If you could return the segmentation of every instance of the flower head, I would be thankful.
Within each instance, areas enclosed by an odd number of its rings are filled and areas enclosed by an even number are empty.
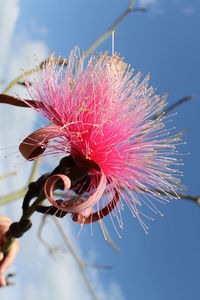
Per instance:
[[[178,182],[176,169],[177,161],[175,157],[176,149],[175,145],[180,138],[176,137],[170,137],[166,124],[167,118],[163,113],[158,116],[163,100],[154,94],[153,88],[148,86],[149,75],[143,79],[140,73],[133,75],[133,70],[117,55],[110,56],[106,54],[102,54],[91,56],[86,67],[81,67],[77,73],[75,69],[77,58],[76,49],[71,54],[67,65],[60,65],[56,63],[53,57],[43,65],[42,72],[36,73],[34,86],[26,86],[33,101],[25,102],[50,121],[51,125],[42,128],[28,136],[19,147],[25,158],[33,159],[43,154],[44,150],[49,149],[49,153],[61,153],[65,155],[70,155],[78,168],[86,171],[76,180],[60,173],[53,176],[46,182],[45,189],[47,197],[57,208],[71,212],[74,220],[80,223],[87,223],[97,221],[112,211],[121,223],[120,210],[126,202],[133,215],[139,219],[146,231],[147,227],[141,219],[140,205],[144,204],[155,212],[159,212],[154,203],[164,198],[161,194],[173,198],[172,191],[176,197],[175,191]],[[63,180],[66,190],[66,201],[59,204],[53,200],[53,187],[59,179]],[[70,186],[73,192],[78,192],[78,196],[71,201]]]

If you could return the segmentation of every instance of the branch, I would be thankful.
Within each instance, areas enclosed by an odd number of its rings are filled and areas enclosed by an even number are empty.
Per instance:
[[[10,84],[4,89],[3,94],[8,94],[8,92],[12,89],[18,84],[25,85],[23,84],[22,83],[24,78],[33,74],[33,73],[39,71],[37,70],[42,70],[44,64],[48,62],[49,58],[47,58],[40,63],[39,67],[33,68],[27,71],[25,71],[20,75],[10,82]],[[66,60],[60,57],[59,58],[55,59],[59,65],[67,64]]]
[[[91,295],[94,300],[98,300],[97,296],[93,288],[92,287],[90,282],[85,271],[85,265],[84,263],[79,257],[75,251],[68,238],[62,226],[59,221],[58,221],[56,217],[53,217],[53,219],[59,230],[68,248],[77,264],[79,268],[80,272]]]
[[[3,94],[6,94],[18,84],[18,82],[22,81],[26,76],[28,76],[32,75],[35,69],[35,68],[24,72],[22,72],[24,73],[20,75],[10,82],[10,84],[4,89]]]
[[[7,195],[0,197],[0,205],[3,205],[11,202],[23,197],[26,194],[28,185],[33,181],[37,173],[39,167],[40,161],[40,159],[37,159],[34,163],[29,179],[25,187]],[[0,176],[0,180],[1,179],[4,178],[5,178],[5,174],[4,177],[2,175],[2,178]],[[7,176],[9,175],[8,173]]]
[[[187,95],[189,96],[184,96],[184,97],[178,100],[174,103],[170,105],[164,110],[165,112],[165,114],[167,114],[174,109],[179,106],[189,101],[194,99],[194,96],[192,95]]]
[[[9,203],[18,199],[24,196],[27,191],[27,187],[23,188],[19,190],[4,196],[0,197],[0,205],[3,205]]]
[[[0,180],[7,179],[5,178],[11,177],[17,174],[15,173],[17,172],[10,172],[3,175],[0,175]]]
[[[115,244],[111,238],[105,225],[102,220],[101,222],[101,226],[103,227],[103,231],[105,235],[106,239],[105,240],[108,244],[115,252],[119,253],[120,251],[120,250],[116,244]]]
[[[172,197],[178,196],[178,198],[186,200],[189,200],[194,202],[198,205],[200,205],[200,195],[195,195],[180,193],[176,193],[176,195],[174,191],[164,191],[157,189],[153,189],[152,191],[157,193],[157,195],[162,195],[164,196],[169,195],[174,196]],[[141,191],[149,193],[147,191],[143,190]]]
[[[134,12],[141,12],[145,13],[148,12],[148,9],[144,7],[136,7],[138,8],[134,8],[133,11]]]
[[[16,83],[21,86],[26,87],[26,82],[24,81],[20,81]],[[30,82],[27,83],[29,84],[27,85],[32,86],[32,83]]]
[[[29,178],[28,182],[27,186],[28,185],[33,181],[34,181],[35,178],[38,170],[39,168],[40,163],[41,159],[38,158],[37,161],[36,159],[33,165],[31,173]]]
[[[88,263],[84,263],[84,266],[87,267],[98,269],[105,270],[111,270],[113,267],[110,265],[104,265],[94,264]]]
[[[43,229],[47,219],[48,215],[44,215],[42,218],[42,222],[41,222],[39,227],[38,230],[38,237],[41,242],[47,249],[50,255],[53,256],[53,254],[55,254],[59,249],[60,251],[59,247],[51,247],[43,237],[42,234]]]
[[[200,205],[200,195],[195,195],[185,194],[179,193],[178,196],[182,199],[189,200],[194,202],[198,205]]]
[[[105,41],[119,25],[124,19],[126,16],[134,11],[141,11],[141,8],[133,9],[134,4],[134,0],[130,0],[129,3],[128,7],[114,22],[105,33],[100,36],[83,54],[80,59],[78,64],[83,61],[83,59],[87,58],[90,53],[94,51],[97,47]],[[143,10],[144,12],[144,9]]]

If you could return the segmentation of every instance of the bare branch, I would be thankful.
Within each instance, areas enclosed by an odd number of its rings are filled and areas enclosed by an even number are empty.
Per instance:
[[[124,19],[129,14],[134,11],[133,6],[134,8],[134,0],[130,0],[128,7],[113,23],[106,32],[99,37],[83,54],[80,60],[81,61],[83,61],[83,59],[87,58],[90,53],[92,52],[101,44],[112,34],[112,32],[116,30],[116,29],[119,25]],[[139,11],[139,9],[134,10],[137,11]]]
[[[131,12],[133,10],[134,2],[136,0],[129,0],[128,10],[129,9]]]
[[[111,270],[113,267],[110,265],[101,265],[97,264],[85,263],[85,265],[84,263],[85,267],[95,268],[96,269],[107,270]]]
[[[94,300],[98,300],[97,296],[93,288],[92,287],[90,282],[85,271],[85,265],[84,263],[79,257],[75,251],[66,234],[65,231],[62,226],[58,219],[55,217],[53,217],[53,219],[59,230],[66,244],[72,255],[78,266],[80,270],[80,272],[91,295]]]
[[[49,215],[44,215],[41,222],[39,227],[38,230],[38,237],[41,242],[47,249],[49,253],[53,258],[55,253],[56,254],[59,251],[62,249],[58,246],[53,247],[49,245],[45,239],[43,238],[42,233],[44,226],[46,222],[46,220],[48,216]]]
[[[3,205],[11,202],[23,197],[25,194],[27,190],[27,188],[24,188],[19,190],[4,196],[1,196],[0,199],[0,205]]]
[[[7,275],[5,279],[6,281],[6,286],[13,286],[16,284],[14,282],[9,279],[11,279],[17,275],[14,273],[11,273],[7,274]]]
[[[0,180],[6,179],[6,178],[14,176],[18,173],[15,172],[10,172],[3,175],[0,175]]]
[[[170,197],[170,195],[174,197],[178,196],[179,199],[187,200],[195,202],[198,205],[200,205],[200,195],[195,195],[180,193],[176,193],[176,195],[174,191],[164,191],[157,189],[153,189],[152,191],[157,193],[157,196],[163,195],[164,196],[169,195]],[[143,190],[143,191],[148,193],[147,191]]]
[[[134,8],[133,11],[134,12],[141,12],[145,13],[148,12],[148,9],[144,7],[136,7],[138,8]]]
[[[179,193],[178,195],[180,198],[181,199],[189,200],[194,202],[198,205],[200,205],[200,195],[195,195],[185,194]]]
[[[26,87],[26,82],[24,81],[20,81],[16,83],[21,86]],[[29,80],[29,82],[27,82],[29,86],[32,86],[32,84]]]
[[[95,293],[94,289],[93,289],[85,271],[86,266],[87,267],[105,270],[109,270],[113,267],[109,265],[103,265],[87,263],[83,262],[79,257],[74,249],[67,236],[65,231],[60,223],[56,217],[53,217],[53,219],[58,228],[58,229],[62,236],[66,245],[77,264],[79,268],[84,281],[89,290],[91,295],[94,300],[98,300],[97,296]],[[59,246],[55,248],[50,246],[42,236],[42,231],[44,227],[47,217],[48,216],[44,216],[41,223],[39,227],[38,234],[40,240],[47,249],[51,256],[53,254],[58,250],[59,250]]]
[[[38,171],[41,159],[37,158],[39,159],[35,160],[35,161],[32,168],[30,176],[28,181],[28,185],[34,180]]]
[[[44,64],[48,62],[49,58],[47,58],[40,63],[39,67],[33,68],[27,71],[25,71],[20,75],[10,82],[10,84],[4,89],[3,94],[8,94],[9,91],[13,89],[16,85],[21,83],[22,81],[23,83],[23,79],[33,74],[33,73],[42,69]],[[60,65],[68,64],[66,63],[68,62],[64,59],[60,57],[59,58],[55,58],[55,61]]]
[[[192,95],[187,95],[189,96],[184,96],[184,97],[178,100],[174,103],[170,105],[165,109],[165,113],[167,114],[174,109],[179,106],[189,101],[194,99],[194,96]]]
[[[10,84],[4,89],[3,94],[7,94],[10,90],[14,88],[14,85],[15,87],[18,83],[19,82],[25,78],[27,76],[29,76],[33,74],[34,70],[35,69],[30,69],[32,70],[29,70],[20,75],[10,82]]]
[[[29,183],[33,181],[37,173],[39,166],[40,161],[38,158],[34,163],[28,182],[25,187],[7,195],[3,196],[0,197],[0,205],[3,205],[11,202],[23,197],[26,194]]]
[[[116,244],[115,244],[111,238],[105,225],[103,221],[101,221],[101,226],[104,228],[102,228],[106,238],[106,241],[111,248],[116,252],[119,253],[120,251],[120,250]]]

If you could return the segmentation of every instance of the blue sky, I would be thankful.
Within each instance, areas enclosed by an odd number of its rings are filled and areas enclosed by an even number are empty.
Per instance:
[[[95,235],[91,239],[89,228],[84,228],[78,242],[73,237],[78,231],[78,227],[73,227],[71,236],[82,256],[87,259],[94,259],[95,262],[114,265],[112,271],[101,271],[92,275],[95,286],[99,282],[99,288],[108,292],[101,299],[134,299],[138,300],[199,299],[199,276],[200,262],[199,258],[200,244],[199,236],[200,216],[200,208],[190,201],[180,200],[158,208],[164,213],[164,217],[156,217],[154,222],[149,223],[150,229],[147,237],[138,222],[133,219],[127,208],[123,214],[124,227],[120,240],[108,221],[109,230],[120,250],[120,254],[114,253],[106,244],[98,226],[94,227]],[[134,13],[128,16],[120,25],[115,34],[115,50],[121,54],[136,70],[151,74],[151,83],[161,95],[167,91],[169,104],[188,94],[195,94],[195,100],[178,108],[178,116],[174,118],[173,124],[180,130],[185,129],[187,133],[184,138],[188,143],[179,150],[184,153],[191,152],[189,156],[183,156],[184,164],[184,176],[182,182],[189,194],[200,194],[199,173],[200,166],[199,151],[199,118],[200,42],[199,38],[200,24],[200,4],[198,0],[168,0],[137,0],[135,6],[147,6],[150,10],[146,13]],[[57,55],[67,56],[74,45],[79,45],[81,50],[87,49],[93,41],[109,27],[114,19],[126,8],[128,1],[116,0],[105,1],[79,0],[75,1],[33,0],[26,1],[8,0],[16,13],[9,39],[0,31],[0,36],[3,40],[2,45],[8,45],[9,58],[1,51],[0,64],[4,65],[0,70],[0,74],[6,74],[7,78],[15,77],[20,71],[20,63],[27,68],[26,57],[30,57],[34,54],[44,56],[54,50]],[[15,267],[19,278],[17,282],[19,286],[23,286],[21,280],[27,277],[26,271],[31,273],[32,287],[28,279],[29,292],[24,299],[31,300],[37,299],[36,287],[42,283],[36,279],[37,271],[45,276],[39,267],[27,266],[26,250],[27,244],[22,241],[22,253]],[[44,249],[38,251],[41,255],[44,269],[47,263],[57,270],[57,277],[64,276],[64,271],[61,266],[52,265],[51,259],[46,258]],[[51,299],[52,289],[44,276],[43,281],[42,295],[48,295],[47,299]],[[67,299],[63,287],[55,280],[54,291],[60,292],[60,299]],[[0,291],[5,300],[9,299],[14,292],[16,296],[19,291],[16,287],[9,291]],[[98,49],[102,51],[111,50],[111,40],[109,39]],[[77,286],[87,294],[84,299],[90,299],[79,277],[75,277]],[[64,261],[68,270],[67,262],[73,268],[73,264],[68,258]],[[79,295],[74,294],[70,296],[72,300],[78,299]],[[0,1],[0,15],[3,5],[4,1]],[[36,241],[38,249],[44,247]],[[33,252],[33,260],[38,259]],[[10,10],[4,13],[12,14]],[[23,267],[24,272],[19,270]]]

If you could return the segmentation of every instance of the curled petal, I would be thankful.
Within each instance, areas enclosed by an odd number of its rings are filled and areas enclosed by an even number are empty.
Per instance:
[[[119,194],[116,190],[114,198],[104,207],[100,210],[96,212],[92,213],[88,215],[84,215],[76,213],[72,214],[72,220],[77,223],[81,224],[85,224],[92,223],[96,222],[108,215],[116,206],[119,200]]]
[[[59,182],[60,178],[63,182],[64,184],[64,191],[67,191],[71,186],[71,181],[69,177],[65,175],[61,174],[57,174],[52,176],[47,179],[45,184],[44,189],[47,198],[53,205],[53,206],[58,208],[64,210],[63,207],[63,203],[62,199],[59,203],[58,199],[57,201],[54,200],[53,193],[54,187],[58,180]]]
[[[19,149],[24,158],[28,160],[32,160],[38,157],[39,156],[46,150],[49,140],[55,137],[61,136],[62,134],[59,127],[54,125],[50,125],[40,129],[34,132],[24,139],[22,143],[20,144]]]
[[[73,203],[72,205],[70,200],[63,202],[62,205],[58,205],[55,201],[53,197],[53,190],[56,183],[59,179],[62,179],[64,183],[64,188],[65,186],[65,180],[69,179],[67,176],[59,174],[51,176],[46,182],[44,188],[45,193],[48,200],[55,206],[59,209],[72,213],[80,213],[89,208],[94,206],[99,200],[103,194],[106,186],[107,180],[104,174],[102,173],[99,184],[95,193],[82,203],[74,201],[74,205]]]
[[[7,104],[20,107],[24,107],[28,108],[33,107],[37,107],[36,102],[37,104],[37,101],[31,100],[24,100],[24,101],[18,98],[16,98],[12,96],[4,94],[0,94],[0,103],[3,104]]]

